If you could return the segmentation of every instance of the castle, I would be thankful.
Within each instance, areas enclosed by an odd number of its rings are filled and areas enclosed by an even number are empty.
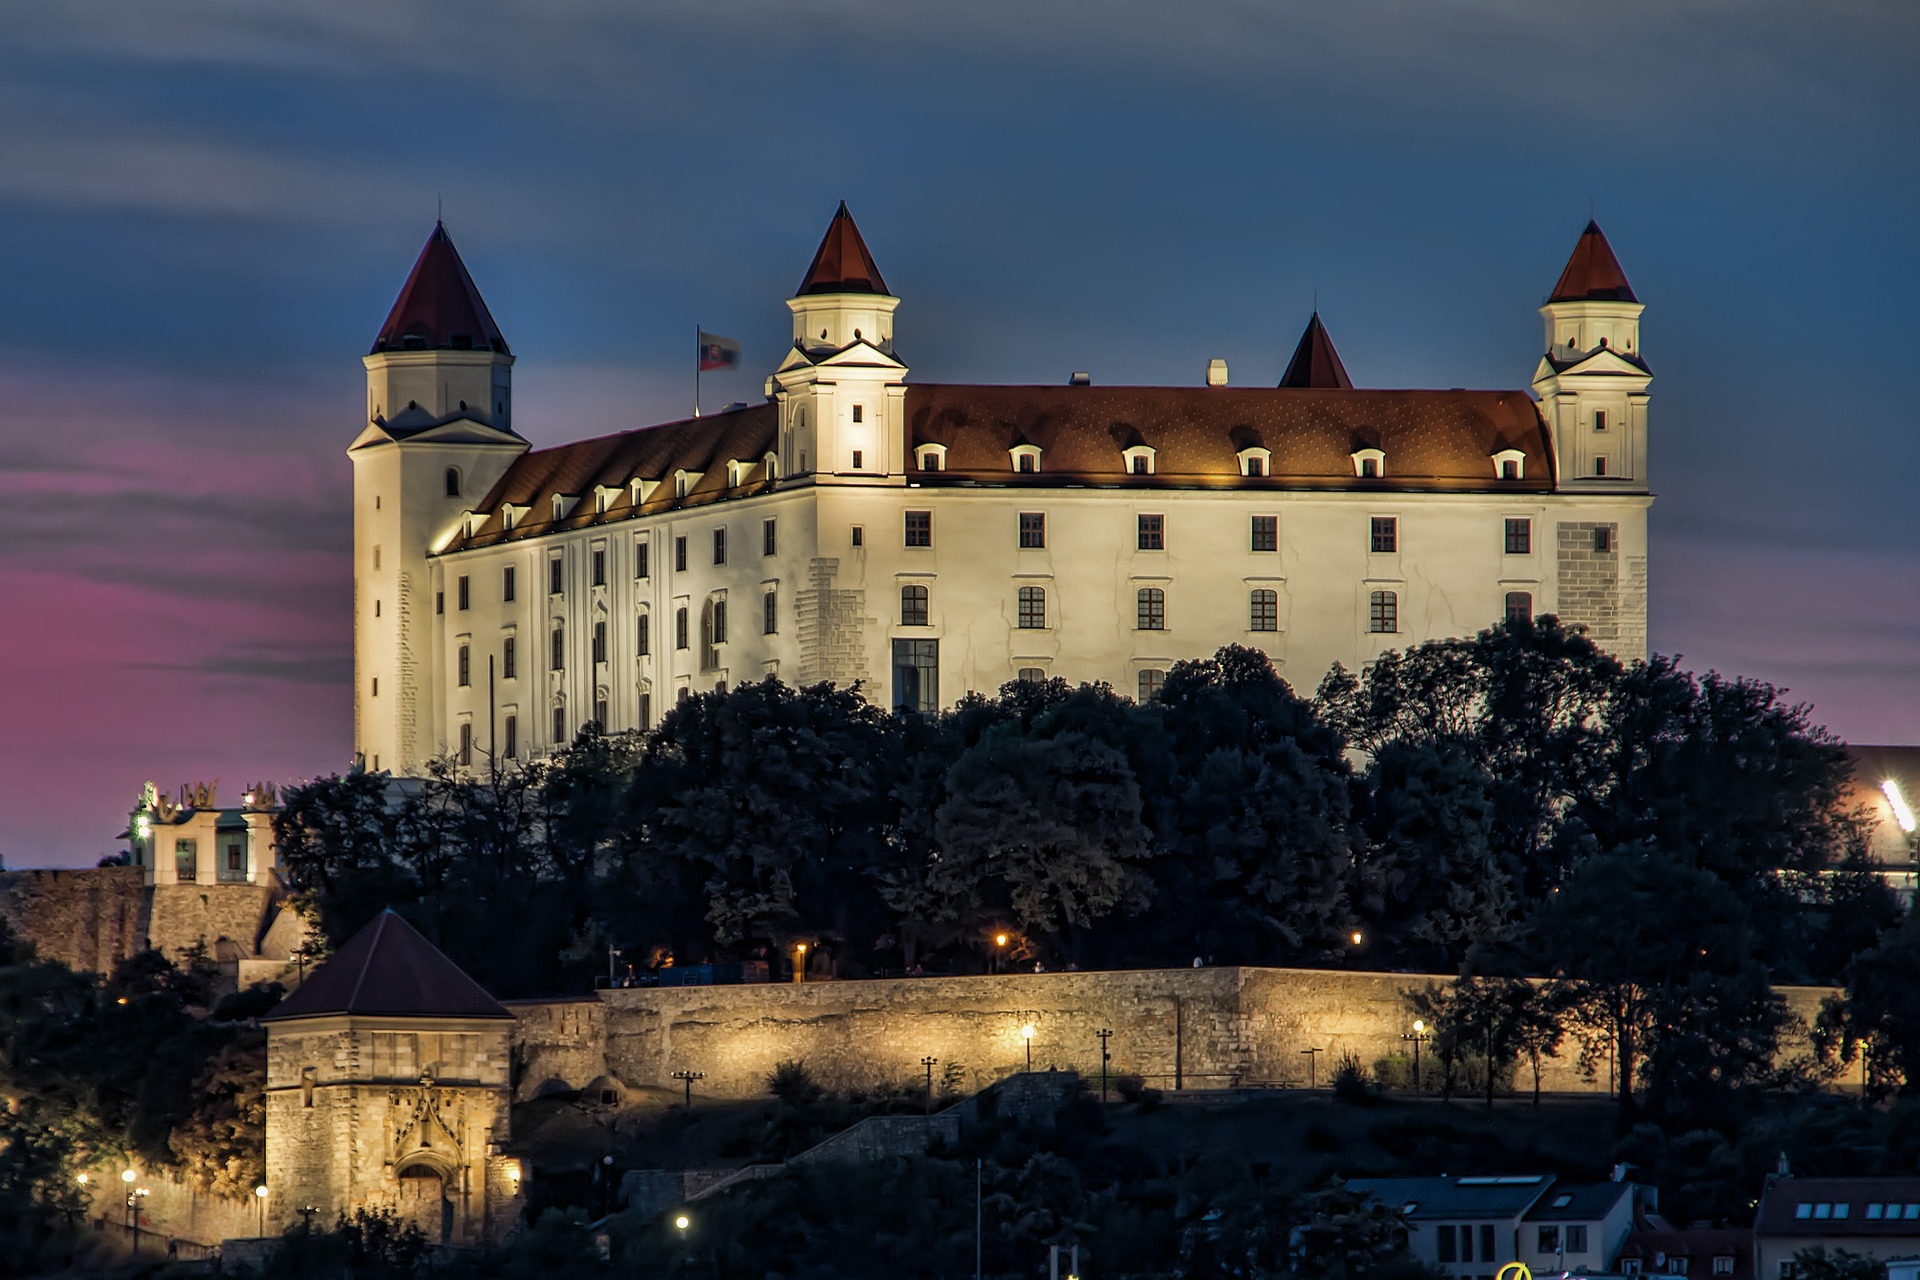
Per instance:
[[[1529,391],[1355,389],[1316,313],[1277,387],[1232,387],[1222,360],[1194,387],[1095,386],[1082,374],[1051,387],[913,383],[893,326],[899,304],[843,204],[791,299],[792,344],[766,381],[766,403],[535,451],[514,427],[510,349],[443,226],[436,225],[367,357],[367,422],[353,443],[356,748],[372,768],[414,775],[433,757],[522,759],[564,745],[583,724],[641,730],[690,693],[775,675],[792,683],[857,682],[893,707],[930,711],[1014,679],[1102,680],[1145,699],[1173,663],[1236,642],[1263,649],[1295,685],[1311,689],[1335,661],[1357,669],[1389,649],[1474,632],[1503,618],[1553,613],[1627,659],[1646,652],[1648,368],[1639,343],[1640,304],[1599,227],[1589,223],[1544,306],[1545,342]]]

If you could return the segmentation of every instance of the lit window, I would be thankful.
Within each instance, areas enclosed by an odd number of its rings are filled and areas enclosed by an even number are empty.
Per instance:
[[[1504,523],[1504,549],[1506,554],[1515,555],[1531,554],[1531,522],[1529,518],[1505,518]]]
[[[904,545],[908,547],[931,547],[931,511],[906,511],[904,515]]]
[[[1270,589],[1255,589],[1250,594],[1250,611],[1249,630],[1256,632],[1277,632],[1277,591]]]
[[[901,588],[901,609],[900,614],[902,626],[929,626],[929,589],[923,585],[908,585]]]
[[[1164,526],[1164,516],[1159,514],[1142,514],[1137,517],[1137,548],[1141,550],[1165,550]]]
[[[1397,553],[1397,517],[1371,517],[1369,547],[1371,553]]]
[[[1032,512],[1021,512],[1018,516],[1018,546],[1023,549],[1043,549],[1046,545],[1046,518],[1044,513]]]
[[[1392,591],[1373,591],[1370,596],[1369,631],[1376,634],[1392,634],[1397,632],[1397,594]]]
[[[1277,516],[1256,516],[1251,517],[1250,532],[1250,550],[1256,552],[1277,552]]]
[[[1044,588],[1032,586],[1018,588],[1018,628],[1023,629],[1046,629],[1046,593]]]
[[[1148,587],[1137,590],[1137,630],[1165,630],[1165,598],[1163,588]]]
[[[1144,703],[1152,700],[1160,694],[1165,678],[1165,670],[1156,668],[1144,668],[1139,671],[1137,681],[1138,701]]]
[[[1517,625],[1529,622],[1532,618],[1532,598],[1529,592],[1514,591],[1505,593],[1504,602],[1504,620],[1510,625]]]

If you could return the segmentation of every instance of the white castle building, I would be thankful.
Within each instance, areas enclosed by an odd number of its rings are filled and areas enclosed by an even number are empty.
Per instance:
[[[1053,387],[913,383],[893,326],[898,305],[843,204],[788,308],[794,337],[758,405],[534,451],[514,427],[510,350],[443,227],[436,226],[366,359],[367,424],[354,442],[356,745],[372,767],[413,774],[435,755],[528,757],[564,743],[588,720],[612,730],[650,727],[675,698],[772,674],[795,684],[853,681],[891,705],[927,711],[1017,678],[1107,681],[1129,695],[1150,696],[1171,664],[1235,642],[1263,649],[1294,685],[1309,692],[1335,661],[1357,669],[1390,648],[1475,632],[1509,615],[1555,614],[1627,659],[1645,654],[1648,368],[1639,350],[1639,303],[1598,226],[1588,225],[1544,307],[1545,347],[1529,390],[1356,390],[1316,314],[1277,387],[1233,387],[1220,360],[1192,387],[1093,386],[1081,374]]]

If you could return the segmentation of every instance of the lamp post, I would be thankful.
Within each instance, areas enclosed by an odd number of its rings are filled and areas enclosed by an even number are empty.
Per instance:
[[[1033,1071],[1032,1046],[1036,1030],[1032,1023],[1027,1023],[1021,1029],[1021,1035],[1025,1046],[1026,1070],[1029,1074]]]
[[[793,982],[799,984],[805,982],[805,971],[807,947],[806,942],[796,943],[794,948],[795,958],[793,973]]]
[[[125,1187],[125,1203],[132,1240],[132,1253],[137,1259],[139,1248],[139,1234],[137,1208],[137,1192],[133,1185],[137,1179],[137,1173],[132,1169],[127,1169],[122,1172],[121,1179]]]
[[[1108,1050],[1108,1043],[1114,1032],[1104,1027],[1095,1033],[1101,1044],[1100,1071],[1101,1085],[1101,1098],[1103,1106],[1108,1102],[1108,1066],[1111,1056]]]
[[[262,1184],[256,1186],[254,1193],[258,1207],[258,1220],[259,1224],[258,1235],[264,1239],[265,1234],[264,1225],[265,1204],[269,1193],[266,1185]]]
[[[679,1257],[682,1277],[690,1273],[690,1255],[689,1248],[691,1220],[687,1213],[681,1211],[672,1221],[680,1243]]]
[[[684,1085],[684,1103],[685,1109],[690,1111],[691,1105],[691,1088],[694,1081],[704,1079],[706,1073],[699,1071],[677,1070],[671,1073],[671,1077],[682,1081]]]
[[[1413,1054],[1413,1068],[1414,1086],[1417,1100],[1421,1097],[1422,1085],[1420,1067],[1421,1045],[1432,1037],[1427,1032],[1423,1020],[1416,1020],[1413,1024],[1413,1030],[1402,1035],[1403,1041],[1411,1042]]]
[[[1309,1087],[1310,1091],[1317,1089],[1317,1079],[1316,1070],[1318,1053],[1324,1051],[1318,1047],[1311,1047],[1300,1050],[1301,1054],[1308,1056],[1309,1060]]]
[[[997,974],[1002,970],[1005,950],[1010,940],[1009,935],[1004,932],[999,932],[994,937],[995,950],[993,954],[993,972]]]
[[[925,1110],[927,1115],[931,1115],[933,1098],[932,1085],[932,1070],[939,1060],[934,1056],[924,1056],[920,1061],[925,1071],[926,1079]]]

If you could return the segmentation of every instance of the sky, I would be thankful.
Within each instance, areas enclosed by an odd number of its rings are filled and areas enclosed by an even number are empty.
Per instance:
[[[516,425],[537,447],[686,415],[696,323],[743,341],[744,370],[707,381],[706,404],[755,399],[788,337],[785,307],[838,200],[847,199],[900,306],[897,343],[917,379],[1199,384],[1209,357],[1226,357],[1236,384],[1275,382],[1315,303],[1360,386],[1525,387],[1544,343],[1537,311],[1590,214],[1602,223],[1642,302],[1652,390],[1651,640],[1693,667],[1770,680],[1849,741],[1920,743],[1920,505],[1913,293],[1920,287],[1920,12],[1910,0],[1618,0],[1602,7],[1519,0],[966,0],[467,0],[463,3],[42,0],[9,8],[0,54],[0,682],[0,855],[8,866],[88,865],[112,850],[141,783],[289,781],[344,769],[351,755],[350,473],[344,452],[364,414],[364,354],[439,210],[515,353]]]

